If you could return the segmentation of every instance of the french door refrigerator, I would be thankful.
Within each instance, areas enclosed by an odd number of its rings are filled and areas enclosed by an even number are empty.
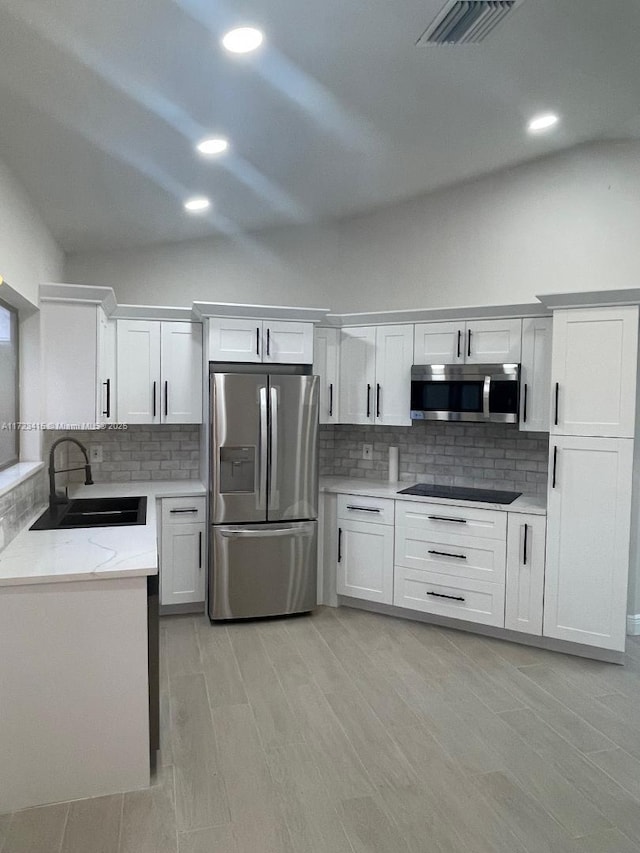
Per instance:
[[[319,383],[318,376],[214,372],[210,374],[210,485],[209,614],[211,621],[279,615],[310,611],[316,606],[317,546],[317,502],[318,490],[317,457]]]

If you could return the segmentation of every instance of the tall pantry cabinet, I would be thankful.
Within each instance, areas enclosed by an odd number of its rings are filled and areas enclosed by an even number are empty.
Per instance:
[[[630,538],[638,347],[638,306],[557,310],[554,314],[547,546],[543,635],[621,652],[625,647]]]

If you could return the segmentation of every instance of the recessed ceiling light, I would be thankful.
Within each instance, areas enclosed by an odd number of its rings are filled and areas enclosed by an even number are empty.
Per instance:
[[[545,113],[536,116],[531,119],[528,125],[528,129],[530,133],[539,133],[550,129],[556,125],[559,121],[558,115],[551,113]]]
[[[210,200],[205,197],[194,197],[184,201],[184,207],[186,211],[193,213],[200,213],[209,209],[211,205]]]
[[[196,147],[198,152],[206,156],[217,156],[227,151],[229,144],[226,139],[219,137],[214,137],[205,139],[198,143]]]
[[[240,27],[231,30],[225,34],[222,40],[222,44],[227,51],[234,53],[242,54],[251,52],[257,49],[263,43],[264,37],[263,33],[258,29],[251,27]]]

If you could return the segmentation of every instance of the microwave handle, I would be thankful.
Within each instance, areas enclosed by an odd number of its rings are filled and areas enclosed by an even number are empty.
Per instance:
[[[491,376],[486,375],[484,379],[483,394],[483,415],[485,420],[490,420],[490,402],[491,380]]]

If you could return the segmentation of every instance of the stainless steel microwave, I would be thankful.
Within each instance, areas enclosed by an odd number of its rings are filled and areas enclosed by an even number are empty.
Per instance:
[[[411,372],[411,420],[467,421],[472,422],[516,423],[518,419],[520,364],[486,364],[432,365],[413,365]]]

